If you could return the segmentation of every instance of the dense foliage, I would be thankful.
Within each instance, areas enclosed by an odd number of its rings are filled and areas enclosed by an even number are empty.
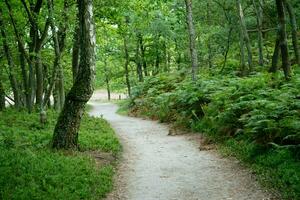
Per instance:
[[[88,152],[93,151],[101,151],[110,152],[116,156],[120,151],[120,145],[112,130],[106,121],[86,116],[84,117],[80,134],[81,152],[75,152],[67,151],[63,152],[53,151],[49,149],[49,145],[57,116],[56,112],[49,112],[49,123],[43,126],[38,123],[38,117],[35,113],[30,115],[25,112],[17,112],[12,109],[0,113],[0,199],[99,199],[112,189],[112,178],[114,171],[111,164],[100,165],[96,165],[94,158],[90,156]],[[11,125],[14,121],[14,126]]]
[[[262,174],[267,181],[280,189],[287,199],[296,199],[300,193],[300,179],[300,150],[299,145],[300,133],[300,106],[299,95],[300,79],[296,77],[286,83],[281,76],[274,76],[264,73],[259,73],[242,78],[231,75],[202,76],[196,83],[185,78],[180,74],[165,74],[147,79],[134,89],[133,95],[128,106],[132,114],[147,116],[165,122],[172,122],[178,125],[190,128],[205,135],[212,140],[224,145],[226,152],[236,156],[248,163],[251,163],[255,171]]]

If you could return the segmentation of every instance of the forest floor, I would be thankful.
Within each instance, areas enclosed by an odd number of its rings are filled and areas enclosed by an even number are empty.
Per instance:
[[[240,200],[252,200],[275,199],[272,195],[260,187],[254,175],[250,173],[247,169],[241,166],[239,162],[233,159],[220,156],[216,151],[209,148],[204,148],[201,146],[203,141],[199,135],[193,134],[189,134],[174,136],[168,136],[169,130],[168,125],[148,120],[123,116],[116,114],[118,108],[115,104],[92,101],[89,103],[92,107],[90,114],[94,116],[103,116],[111,125],[118,135],[123,145],[124,151],[119,166],[115,189],[107,198],[109,200],[174,200],[219,200],[223,199]]]

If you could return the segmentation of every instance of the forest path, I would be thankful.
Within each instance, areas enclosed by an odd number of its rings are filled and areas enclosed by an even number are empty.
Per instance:
[[[239,166],[237,162],[230,159],[223,158],[213,151],[199,151],[199,143],[186,136],[168,136],[168,126],[157,122],[124,116],[116,115],[117,105],[109,103],[100,103],[95,101],[91,101],[92,109],[89,114],[100,117],[102,115],[109,122],[116,132],[123,144],[124,150],[117,177],[115,190],[109,195],[108,200],[211,200],[255,200],[270,199],[268,194],[263,191],[253,176],[246,170]]]

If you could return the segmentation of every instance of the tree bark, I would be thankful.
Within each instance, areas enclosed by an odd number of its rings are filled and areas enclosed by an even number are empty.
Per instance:
[[[276,40],[273,54],[272,58],[272,62],[271,66],[269,70],[269,72],[274,73],[277,71],[278,67],[278,63],[280,52],[280,41],[279,34],[278,32]]]
[[[211,69],[213,67],[212,54],[211,42],[210,35],[207,42],[208,54],[208,60],[209,68]],[[211,26],[211,9],[210,11],[211,7],[209,0],[207,3],[207,22],[208,26]]]
[[[278,16],[279,26],[279,45],[281,50],[282,62],[282,66],[286,80],[290,78],[290,66],[289,53],[287,40],[286,25],[286,17],[284,9],[284,5],[282,0],[276,0],[276,4]]]
[[[185,0],[186,10],[186,18],[188,26],[189,40],[189,44],[191,60],[192,76],[192,80],[196,81],[196,77],[198,66],[198,58],[196,46],[196,38],[194,25],[193,21],[192,4],[192,0]]]
[[[137,71],[138,77],[139,82],[143,82],[143,78],[144,80],[143,75],[142,62],[141,51],[139,38],[141,37],[139,35],[141,34],[137,34],[136,52],[135,58],[135,62],[137,67]]]
[[[239,20],[240,24],[241,32],[244,42],[243,42],[245,45],[247,49],[247,53],[248,63],[249,71],[251,72],[253,69],[252,58],[252,54],[250,41],[246,25],[245,21],[244,16],[242,5],[240,0],[237,0],[237,6],[239,14]]]
[[[4,89],[1,78],[0,80],[0,111],[3,111],[5,108],[5,93]]]
[[[140,47],[142,62],[143,66],[144,76],[148,76],[147,65],[146,59],[145,57],[145,53],[146,49],[144,45],[143,38],[142,34],[139,34],[139,39]]]
[[[7,44],[7,39],[4,27],[3,19],[2,14],[2,10],[0,10],[0,23],[2,40],[3,46],[3,50],[5,55],[7,59],[8,67],[8,72],[10,83],[12,89],[14,100],[15,106],[16,108],[20,108],[21,104],[21,92],[20,92],[18,83],[15,76],[15,65],[12,57],[10,48],[8,42]]]
[[[53,148],[60,149],[74,149],[78,148],[78,133],[82,116],[84,112],[85,105],[92,95],[93,93],[93,86],[95,62],[95,44],[96,42],[93,17],[93,5],[92,0],[80,0],[76,3],[78,3],[79,16],[80,36],[80,57],[79,70],[74,84],[71,89],[66,98],[66,102],[60,115],[57,122],[54,132],[52,144]]]
[[[111,94],[110,85],[110,80],[109,73],[107,65],[107,60],[105,56],[104,61],[104,66],[105,80],[107,91],[108,99],[110,102],[111,98]]]
[[[76,25],[76,27],[74,31],[73,41],[72,56],[72,67],[73,79],[73,83],[75,82],[77,74],[78,74],[79,63],[80,57],[80,29],[78,25]]]
[[[292,40],[295,56],[298,67],[300,67],[300,52],[298,42],[298,38],[297,34],[298,30],[296,18],[294,11],[292,6],[288,0],[283,0],[283,2],[286,8],[289,15],[290,22],[292,29]]]
[[[258,35],[258,45],[259,61],[259,65],[262,66],[264,65],[263,45],[263,10],[262,8],[263,2],[264,1],[260,0],[259,1],[257,6],[256,0],[253,0],[253,4],[255,8],[256,12],[257,25]]]
[[[129,55],[127,43],[127,37],[125,34],[123,40],[124,44],[124,47],[125,61],[124,67],[125,71],[125,79],[127,87],[129,97],[131,97],[131,87],[129,75]]]

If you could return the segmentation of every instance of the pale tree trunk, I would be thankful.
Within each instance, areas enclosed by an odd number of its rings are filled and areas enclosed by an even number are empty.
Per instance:
[[[263,1],[261,0],[258,1],[258,6],[256,0],[253,0],[253,4],[255,8],[256,12],[257,25],[258,33],[258,45],[259,61],[259,65],[262,66],[264,65],[263,45],[263,31],[262,33],[263,27],[263,11],[262,7],[263,5]]]
[[[276,4],[278,16],[279,26],[279,45],[281,50],[282,62],[282,66],[286,80],[290,78],[290,65],[289,54],[287,38],[286,25],[286,17],[284,9],[284,5],[282,0],[276,0]]]
[[[78,2],[79,17],[80,33],[80,57],[79,70],[74,84],[71,89],[66,98],[66,102],[60,115],[57,122],[54,132],[52,144],[53,148],[60,149],[74,149],[78,148],[78,133],[82,116],[84,112],[85,106],[87,102],[93,94],[93,84],[95,69],[95,48],[96,42],[94,26],[93,15],[93,5],[92,0],[82,0]]]
[[[240,26],[241,31],[244,42],[243,42],[246,47],[247,51],[248,65],[250,73],[253,69],[252,58],[252,54],[250,41],[246,25],[244,17],[243,9],[240,0],[237,0],[237,6],[239,14],[239,18]]]
[[[194,25],[193,21],[192,4],[192,0],[185,0],[186,10],[186,18],[188,26],[189,40],[189,44],[191,60],[192,74],[192,80],[196,81],[196,77],[198,66],[198,58],[196,46],[196,37]]]
[[[292,6],[288,0],[283,0],[285,6],[289,15],[290,22],[292,29],[292,41],[295,54],[296,62],[298,66],[299,68],[300,66],[300,52],[298,42],[298,38],[297,34],[298,30],[296,18],[294,11]]]
[[[72,69],[73,79],[73,83],[75,82],[77,74],[78,74],[79,63],[80,51],[80,30],[78,25],[76,25],[76,27],[74,31],[73,41],[72,56]]]

